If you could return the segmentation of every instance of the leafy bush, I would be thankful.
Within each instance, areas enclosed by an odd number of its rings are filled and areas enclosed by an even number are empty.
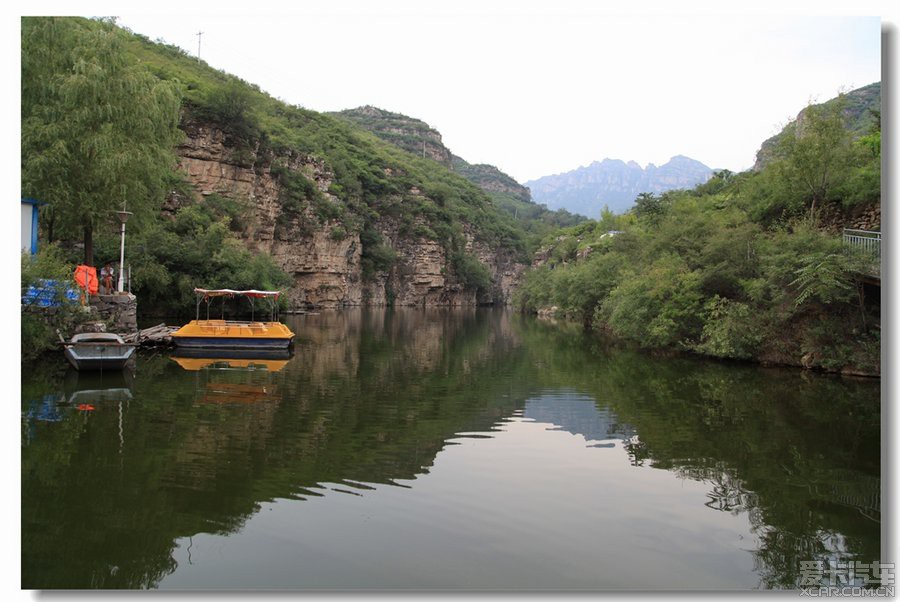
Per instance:
[[[599,317],[616,335],[635,342],[645,347],[667,347],[690,348],[699,337],[702,327],[702,312],[703,304],[699,275],[689,269],[683,260],[673,255],[667,255],[654,262],[645,272],[629,274],[604,300],[598,310]]]
[[[21,294],[25,294],[29,287],[34,286],[45,289],[46,281],[56,281],[56,286],[53,295],[58,305],[50,312],[23,302],[21,308],[21,357],[23,362],[31,361],[48,351],[57,348],[57,328],[67,336],[73,325],[80,319],[80,306],[67,301],[64,293],[66,288],[75,285],[73,277],[75,265],[67,261],[64,254],[57,245],[43,245],[35,256],[23,252],[21,259]]]
[[[491,283],[491,277],[487,267],[476,258],[469,254],[463,251],[459,251],[452,254],[450,258],[451,265],[459,281],[465,288],[473,290],[480,293],[488,290]]]
[[[186,206],[177,211],[173,220],[161,216],[128,237],[127,260],[132,268],[132,290],[140,299],[140,312],[145,315],[190,315],[195,306],[193,288],[284,289],[290,285],[292,279],[280,269],[271,257],[264,253],[252,253],[235,235],[233,225],[237,215],[241,215],[240,206],[223,199],[215,199],[212,194],[213,201]],[[105,238],[98,248],[100,254],[108,256],[116,252],[116,238]]]
[[[716,296],[705,303],[705,320],[700,343],[694,347],[695,351],[708,355],[725,358],[749,359],[754,357],[762,340],[759,316],[754,315],[754,311],[748,304]]]

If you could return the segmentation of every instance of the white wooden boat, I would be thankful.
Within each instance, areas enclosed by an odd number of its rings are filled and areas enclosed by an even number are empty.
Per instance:
[[[64,343],[65,356],[72,365],[78,370],[122,370],[134,354],[135,346],[125,343],[120,336],[114,333],[84,333],[74,335],[69,342]]]

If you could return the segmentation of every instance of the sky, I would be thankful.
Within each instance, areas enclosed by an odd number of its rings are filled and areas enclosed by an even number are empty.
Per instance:
[[[776,133],[809,102],[819,102],[881,79],[881,22],[878,16],[848,16],[832,8],[803,14],[702,12],[703,7],[673,15],[651,10],[611,13],[603,3],[557,2],[416,4],[400,0],[393,2],[298,3],[285,10],[192,10],[137,14],[117,12],[119,24],[153,39],[177,45],[194,55],[198,52],[206,63],[255,84],[276,98],[317,111],[334,111],[369,105],[421,119],[440,132],[448,149],[470,162],[494,164],[521,182],[567,171],[607,158],[662,164],[675,155],[687,155],[712,167],[741,171],[751,167],[761,142]]]

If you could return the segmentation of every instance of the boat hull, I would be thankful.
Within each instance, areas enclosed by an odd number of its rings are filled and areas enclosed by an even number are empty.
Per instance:
[[[182,327],[171,335],[174,345],[180,349],[249,350],[287,350],[293,342],[294,333],[283,324],[276,322],[242,322],[218,320],[194,320]]]
[[[122,348],[115,346],[99,349],[95,346],[81,349],[75,346],[65,348],[65,355],[70,364],[79,371],[122,370],[133,356],[134,348],[129,346]]]
[[[191,349],[234,350],[287,350],[292,343],[292,339],[275,338],[271,339],[259,338],[223,337],[199,337],[173,336],[173,341],[178,348]]]

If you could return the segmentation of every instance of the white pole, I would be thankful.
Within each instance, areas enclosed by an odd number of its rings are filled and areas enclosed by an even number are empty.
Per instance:
[[[124,262],[125,240],[125,224],[124,220],[121,224],[121,237],[120,260],[120,264],[118,284],[118,292],[124,292]]]

